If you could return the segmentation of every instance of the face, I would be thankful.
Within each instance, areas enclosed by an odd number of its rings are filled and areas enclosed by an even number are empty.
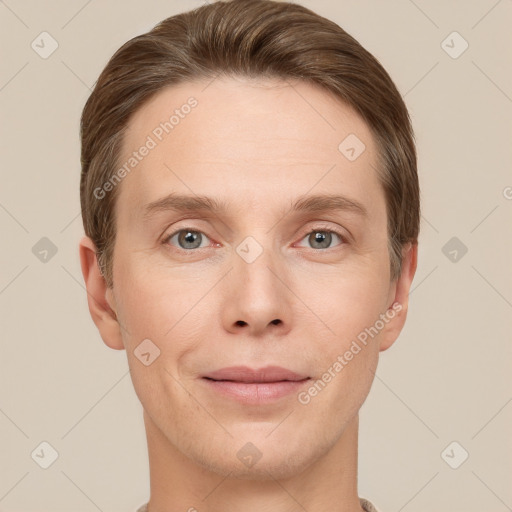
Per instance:
[[[370,389],[379,353],[394,341],[405,320],[407,279],[390,282],[385,196],[377,177],[377,148],[369,128],[355,112],[316,87],[302,83],[217,79],[211,84],[200,82],[165,89],[132,117],[124,142],[121,165],[136,154],[137,162],[119,185],[116,213],[117,235],[114,252],[114,289],[106,291],[107,300],[123,328],[116,334],[103,325],[102,338],[112,347],[126,349],[134,387],[149,420],[167,442],[201,467],[240,478],[287,477],[306,468],[334,445],[357,414]],[[212,381],[213,372],[235,365],[258,369],[274,365],[295,372],[295,382],[283,382],[285,376],[268,371],[252,377],[261,383],[226,383],[226,379],[247,380],[247,374],[225,374]],[[262,454],[258,463],[252,466],[241,460],[246,455]]]

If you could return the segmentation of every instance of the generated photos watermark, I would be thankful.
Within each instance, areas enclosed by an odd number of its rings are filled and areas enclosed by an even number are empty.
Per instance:
[[[127,175],[161,142],[191,112],[193,108],[197,107],[198,102],[194,97],[190,97],[180,108],[176,109],[169,119],[162,122],[152,130],[151,134],[148,135],[143,145],[137,150],[132,152],[132,154],[116,172],[100,187],[95,188],[93,192],[94,197],[99,200],[103,199],[107,193],[113,190],[122,180]]]
[[[403,308],[402,304],[395,302],[385,313],[381,313],[378,320],[371,326],[366,328],[357,335],[357,339],[353,340],[349,348],[345,351],[343,355],[339,355],[334,363],[323,373],[321,378],[316,380],[306,391],[301,391],[298,395],[298,401],[303,405],[309,404],[313,398],[319,394],[343,369],[368,344],[369,338],[373,339]]]

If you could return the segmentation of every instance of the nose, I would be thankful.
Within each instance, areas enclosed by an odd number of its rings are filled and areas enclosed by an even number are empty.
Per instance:
[[[283,334],[291,328],[291,315],[293,295],[288,287],[289,274],[283,261],[269,249],[260,248],[257,257],[253,260],[255,247],[248,245],[244,247],[243,244],[233,256],[233,268],[226,278],[224,307],[222,312],[224,327],[230,332],[255,336],[260,336],[268,332],[274,334]],[[245,256],[253,251],[252,257]],[[249,249],[244,254],[243,249]]]

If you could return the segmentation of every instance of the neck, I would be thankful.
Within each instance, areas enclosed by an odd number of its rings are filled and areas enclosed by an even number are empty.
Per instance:
[[[265,509],[274,512],[292,512],[300,508],[309,512],[361,512],[357,489],[357,467],[358,415],[354,417],[333,446],[306,465],[303,471],[285,479],[273,478],[271,472],[266,472],[269,478],[253,479],[238,479],[216,473],[184,456],[163,434],[144,410],[150,471],[150,499],[147,512],[212,512],[221,510],[225,512],[260,512]]]

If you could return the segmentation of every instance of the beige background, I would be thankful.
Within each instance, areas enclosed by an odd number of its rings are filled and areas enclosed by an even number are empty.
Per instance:
[[[512,342],[512,241],[512,143],[511,0],[436,1],[300,0],[302,4],[339,23],[381,61],[405,97],[417,134],[423,211],[418,270],[411,294],[409,320],[395,347],[382,354],[376,380],[361,413],[359,490],[385,512],[504,512],[512,509]],[[79,202],[79,119],[84,102],[106,61],[121,44],[168,16],[201,5],[199,0],[112,1],[108,0],[8,0],[0,3],[2,61],[0,73],[1,153],[0,225],[2,232],[0,291],[1,324],[0,387],[0,511],[133,511],[148,499],[149,483],[146,445],[141,406],[132,388],[125,352],[106,348],[89,316],[76,247],[83,232]],[[60,46],[45,60],[30,47],[43,30],[49,32]],[[42,469],[30,455],[46,440],[60,455],[48,469]],[[447,54],[441,43],[456,30],[470,45],[457,59]],[[46,236],[58,250],[43,263],[31,249]],[[442,250],[453,236],[469,249],[454,263]],[[457,470],[448,466],[459,461],[464,448],[470,456]],[[452,53],[461,50],[461,39],[447,39]],[[443,451],[453,440],[459,443],[454,450]]]

